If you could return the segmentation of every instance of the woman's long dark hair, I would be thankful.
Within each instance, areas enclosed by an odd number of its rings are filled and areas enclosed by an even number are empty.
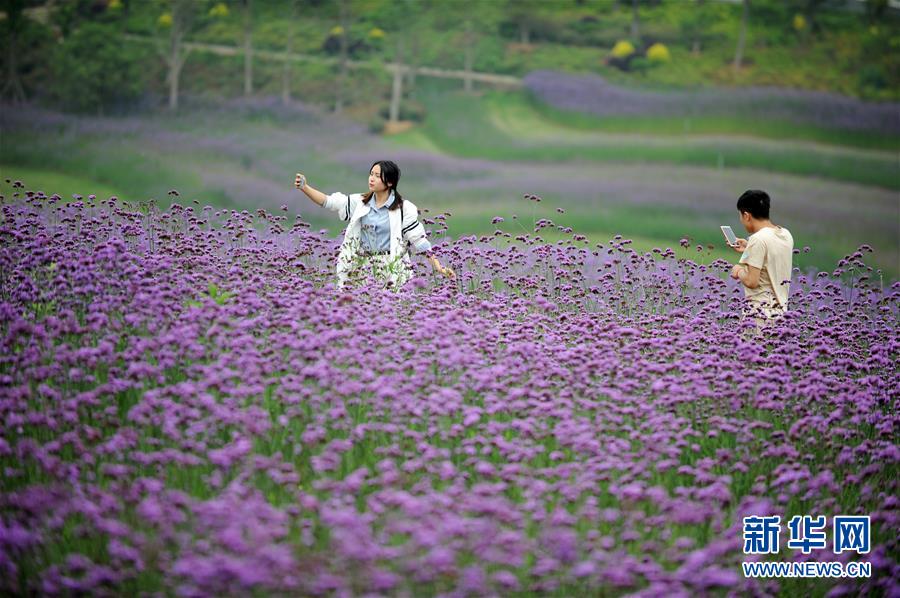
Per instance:
[[[394,202],[389,209],[394,210],[401,207],[403,199],[397,187],[400,176],[400,170],[396,163],[389,160],[375,161],[370,168],[370,172],[375,165],[379,165],[381,171],[380,176],[381,180],[389,189],[393,191],[395,198]],[[362,201],[367,204],[370,199],[374,194],[374,190],[363,194]]]

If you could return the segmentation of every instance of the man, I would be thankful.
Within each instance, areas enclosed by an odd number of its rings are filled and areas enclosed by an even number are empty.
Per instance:
[[[737,202],[741,222],[750,236],[748,240],[738,239],[732,248],[742,253],[739,263],[731,270],[731,277],[742,282],[750,308],[762,320],[779,316],[787,310],[790,282],[792,271],[793,239],[788,229],[775,225],[769,220],[770,198],[766,192],[759,190],[748,190],[741,195]]]

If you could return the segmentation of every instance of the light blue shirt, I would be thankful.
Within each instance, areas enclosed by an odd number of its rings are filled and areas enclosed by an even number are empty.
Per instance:
[[[394,192],[391,191],[387,201],[380,207],[376,207],[376,199],[374,193],[368,203],[369,212],[360,219],[361,229],[361,248],[366,251],[390,251],[390,232],[389,209],[393,204],[395,199]],[[432,247],[427,238],[423,237],[415,243],[416,252],[429,251]]]
[[[387,200],[380,208],[376,206],[376,198],[373,193],[368,203],[369,212],[361,218],[361,245],[363,250],[370,251],[390,251],[390,224],[388,211],[395,198],[392,190]]]

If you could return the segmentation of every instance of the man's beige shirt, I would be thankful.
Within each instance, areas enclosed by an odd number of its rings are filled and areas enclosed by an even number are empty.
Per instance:
[[[759,287],[752,289],[744,286],[746,297],[750,300],[767,302],[773,294],[783,311],[787,309],[790,281],[792,273],[793,239],[788,229],[781,227],[765,227],[749,237],[747,246],[740,259],[739,263],[755,267],[760,269]]]

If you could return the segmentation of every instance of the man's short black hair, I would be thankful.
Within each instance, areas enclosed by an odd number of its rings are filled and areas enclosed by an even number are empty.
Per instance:
[[[746,190],[740,197],[737,202],[737,208],[739,212],[747,212],[754,218],[760,220],[768,220],[770,212],[770,197],[765,191],[759,190]]]

